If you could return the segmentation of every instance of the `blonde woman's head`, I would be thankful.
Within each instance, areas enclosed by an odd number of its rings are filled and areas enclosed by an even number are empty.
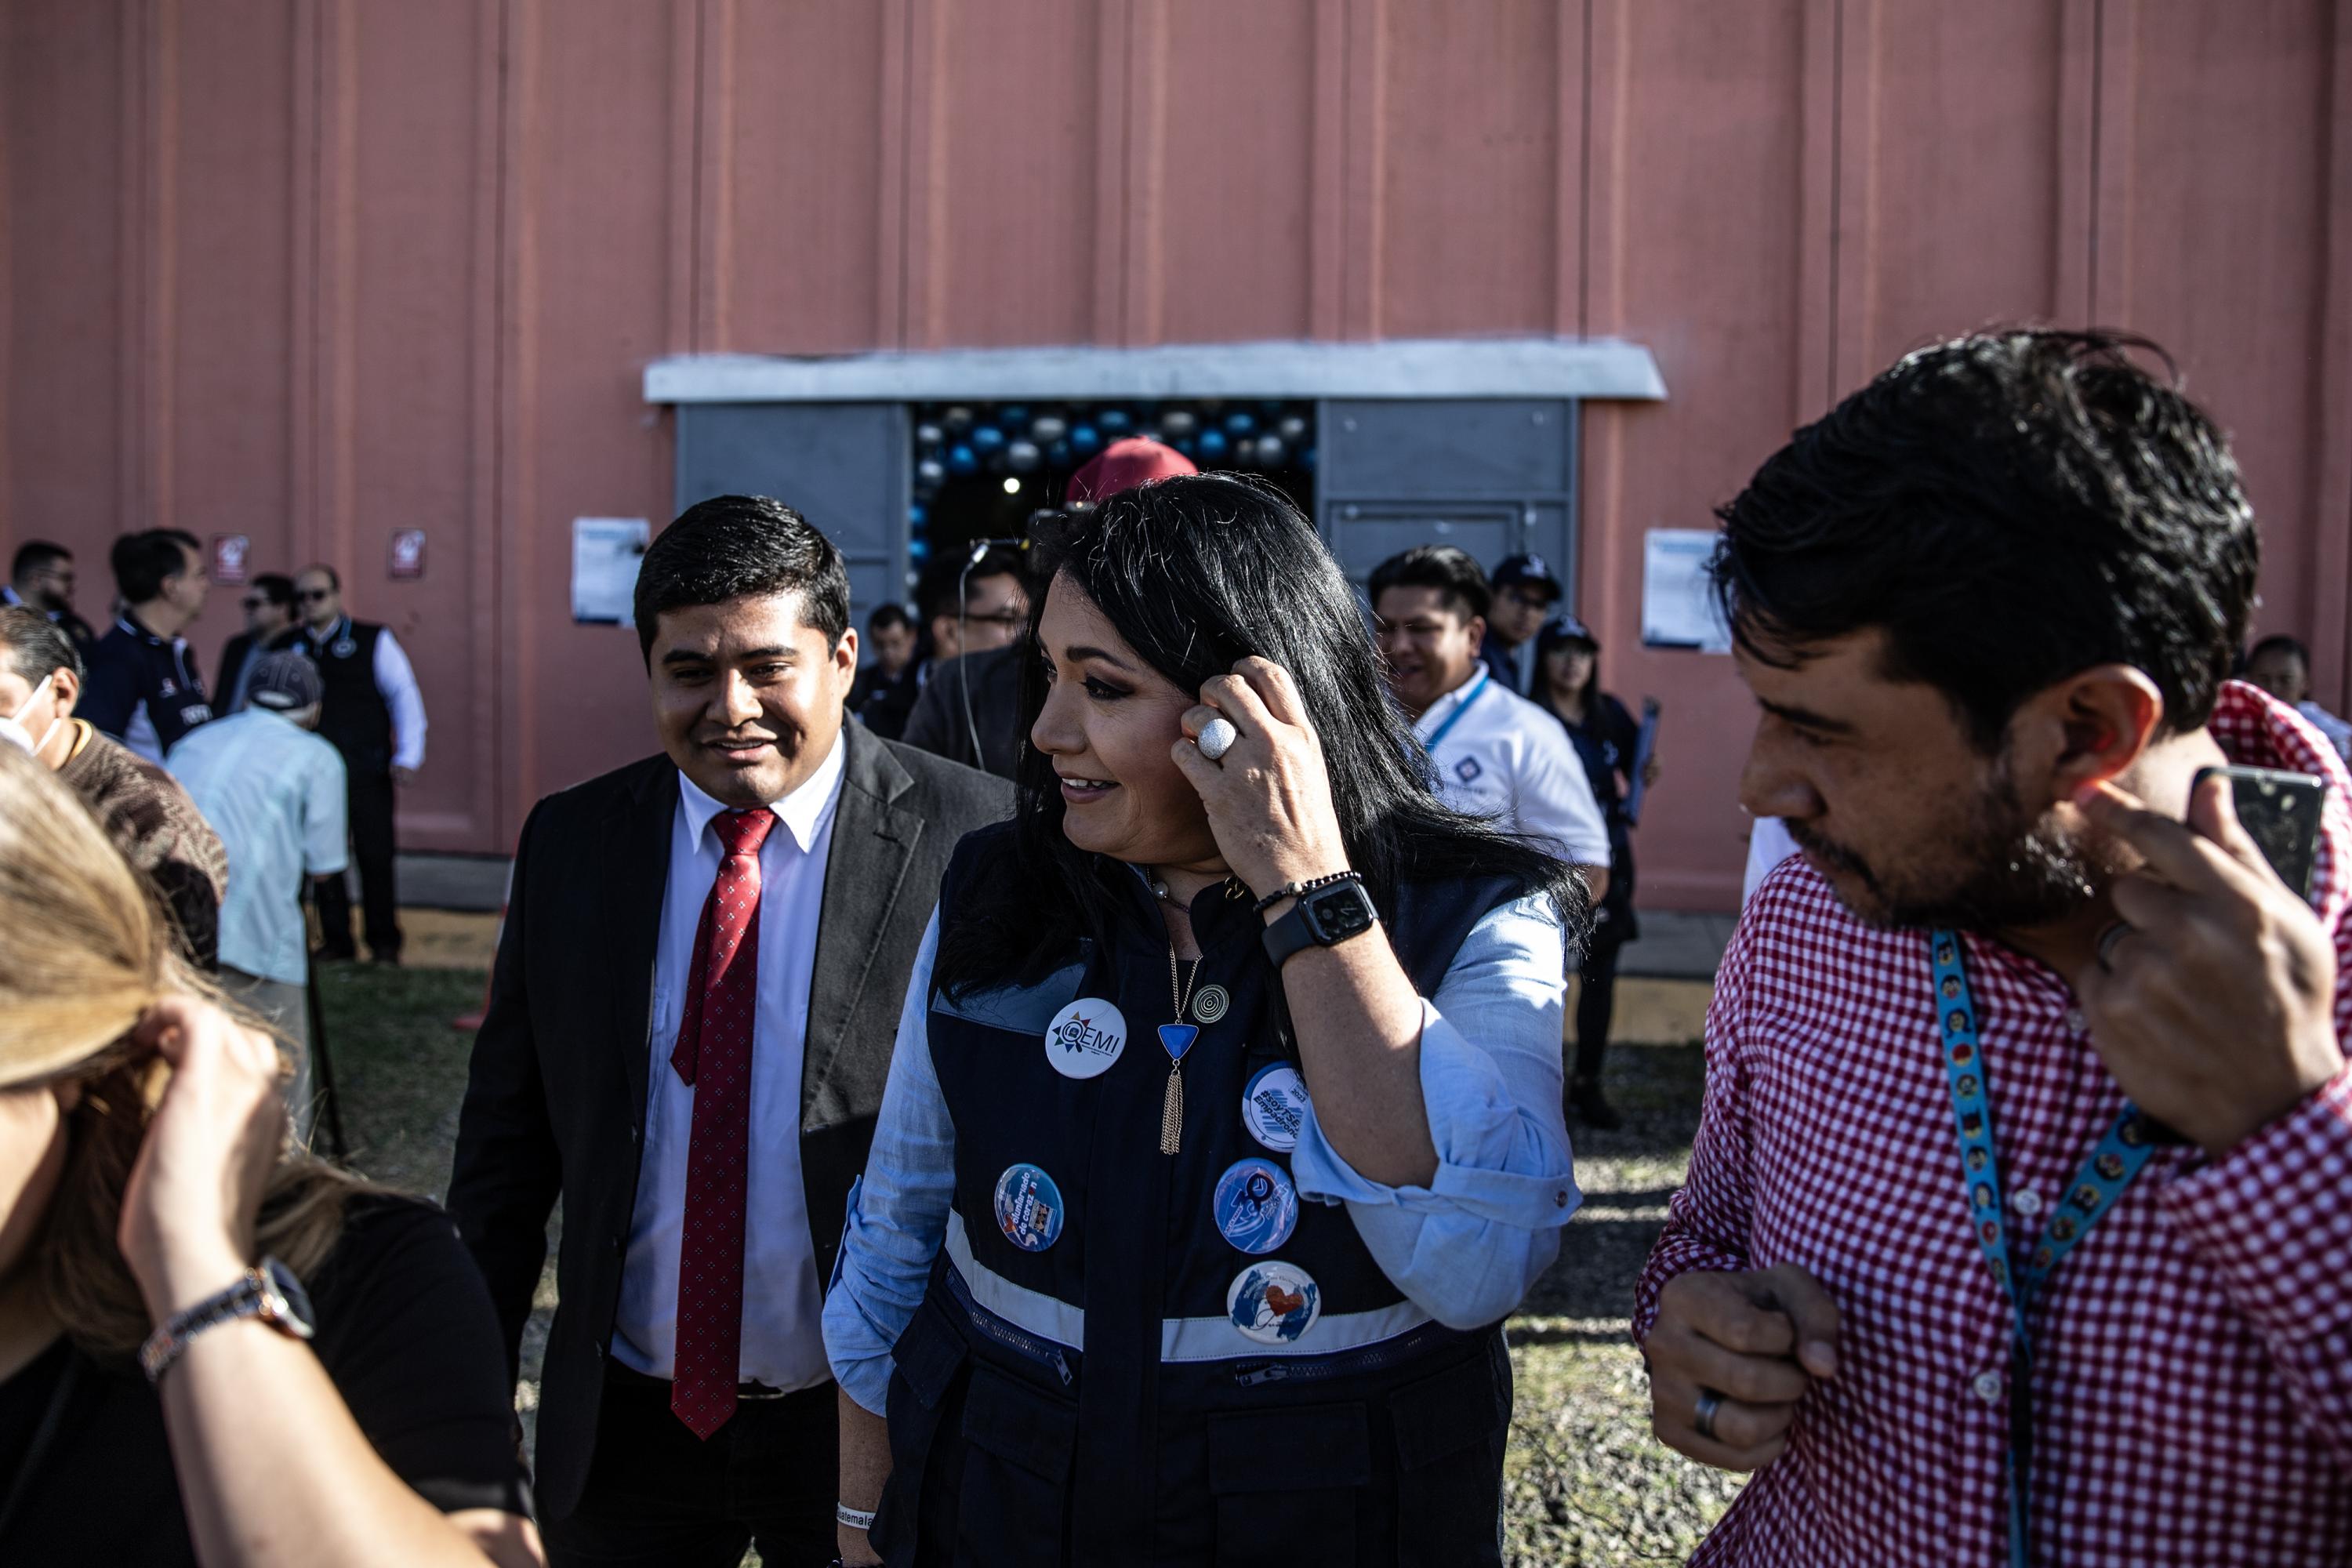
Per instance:
[[[0,747],[0,1089],[47,1080],[91,1064],[114,1052],[158,994],[195,986],[139,876],[115,848],[80,799],[17,747]]]
[[[128,1355],[147,1331],[144,1307],[115,1242],[123,1193],[158,1091],[162,1063],[131,1037],[141,1017],[163,995],[214,996],[212,986],[183,960],[153,891],[116,849],[76,795],[19,749],[0,743],[0,1283],[34,1270],[52,1312],[84,1349],[106,1356]],[[330,1167],[290,1152],[273,1179],[259,1222],[260,1249],[282,1258],[299,1272],[322,1260],[340,1230],[341,1200],[353,1184]]]

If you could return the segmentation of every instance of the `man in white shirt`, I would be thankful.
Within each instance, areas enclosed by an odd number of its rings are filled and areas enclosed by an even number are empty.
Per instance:
[[[220,979],[225,989],[306,1049],[291,1100],[299,1131],[307,1135],[314,1111],[308,1059],[307,940],[299,895],[308,879],[341,874],[345,868],[345,770],[334,748],[315,733],[324,689],[318,670],[299,653],[258,655],[247,677],[247,709],[189,731],[167,754],[166,764],[221,837],[230,868],[219,922]]]
[[[1549,843],[1558,855],[1578,867],[1596,904],[1608,888],[1609,846],[1604,818],[1566,729],[1549,712],[1507,689],[1479,660],[1491,593],[1477,562],[1453,545],[1423,545],[1391,558],[1372,573],[1369,589],[1391,690],[1410,716],[1435,766],[1441,799],[1458,812],[1495,819],[1506,829]]]
[[[402,944],[394,876],[395,787],[408,785],[424,762],[427,717],[412,665],[389,626],[355,621],[345,612],[338,573],[320,563],[304,569],[296,578],[297,625],[269,645],[275,650],[301,650],[318,666],[327,691],[318,731],[344,758],[352,847],[361,886],[365,940],[375,963],[398,963]],[[324,961],[341,962],[355,958],[348,889],[338,878],[315,885]]]
[[[836,1546],[837,1406],[821,1329],[821,1298],[871,1140],[905,992],[949,857],[962,835],[1009,812],[1010,785],[844,723],[858,647],[841,552],[792,510],[763,498],[721,497],[698,503],[651,544],[635,591],[659,753],[541,800],[527,822],[458,1133],[446,1206],[485,1275],[513,1363],[541,1276],[550,1207],[562,1201],[558,1305],[541,1381],[536,1470],[538,1513],[553,1568],[733,1567],[751,1542],[778,1568],[829,1563]]]

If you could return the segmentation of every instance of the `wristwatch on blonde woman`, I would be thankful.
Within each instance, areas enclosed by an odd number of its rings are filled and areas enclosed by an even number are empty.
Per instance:
[[[195,1336],[209,1329],[247,1317],[257,1317],[288,1337],[302,1340],[312,1339],[315,1330],[312,1309],[305,1289],[289,1268],[273,1257],[265,1257],[229,1287],[171,1316],[152,1333],[141,1347],[140,1362],[152,1385],[179,1357]]]

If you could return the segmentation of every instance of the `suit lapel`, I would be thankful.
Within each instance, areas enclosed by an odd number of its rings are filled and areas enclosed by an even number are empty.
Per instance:
[[[835,1123],[848,1114],[847,1101],[833,1083],[833,1068],[848,1040],[848,1027],[870,981],[875,961],[925,823],[919,815],[893,804],[913,783],[882,743],[858,724],[844,726],[847,748],[841,796],[836,808],[823,895],[804,1045],[802,1106],[803,1131]]]
[[[647,1103],[650,1014],[653,979],[678,793],[675,768],[664,758],[606,820],[603,847],[604,952],[612,963],[614,1040],[627,1084],[633,1125],[642,1128]]]

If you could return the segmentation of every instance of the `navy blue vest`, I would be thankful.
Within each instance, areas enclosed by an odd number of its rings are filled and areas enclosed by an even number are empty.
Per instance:
[[[394,741],[392,710],[375,681],[375,648],[383,627],[343,616],[322,637],[312,633],[307,625],[299,626],[272,642],[273,650],[298,648],[311,658],[322,679],[323,699],[318,732],[334,745],[355,779],[381,778],[390,772]]]
[[[1253,1135],[1242,1104],[1254,1077],[1297,1059],[1259,920],[1237,885],[1203,893],[1192,907],[1203,957],[1193,990],[1220,985],[1230,1003],[1184,1056],[1181,1151],[1163,1155],[1159,1142],[1169,1062],[1157,1026],[1175,1020],[1165,929],[1146,884],[1131,868],[1105,861],[1098,871],[1120,909],[1108,951],[1087,951],[1041,984],[950,998],[935,990],[927,1026],[930,1050],[955,1131],[955,1208],[928,1296],[895,1351],[889,1415],[896,1471],[874,1542],[893,1563],[1497,1563],[1500,1467],[1509,1407],[1509,1372],[1497,1328],[1461,1332],[1433,1321],[1382,1273],[1342,1206],[1301,1200],[1295,1232],[1263,1257],[1242,1251],[1219,1227],[1213,1204],[1221,1178],[1240,1161],[1262,1160],[1287,1174],[1290,1156]],[[1384,928],[1421,994],[1433,995],[1471,926],[1513,893],[1503,882],[1455,882],[1402,889]],[[1045,1033],[1067,1005],[1110,1002],[1127,1037],[1108,1070],[1083,1079],[1055,1070]],[[1057,1237],[1039,1251],[1016,1246],[999,1219],[999,1182],[1022,1165],[1043,1169],[1061,1204]],[[1268,1343],[1235,1326],[1298,1312],[1297,1272],[1311,1279],[1318,1310],[1294,1342]],[[942,884],[941,926],[953,920],[994,827],[964,840]],[[1242,1278],[1268,1261],[1290,1267],[1271,1289]],[[1097,1036],[1110,1010],[1079,1007]]]

